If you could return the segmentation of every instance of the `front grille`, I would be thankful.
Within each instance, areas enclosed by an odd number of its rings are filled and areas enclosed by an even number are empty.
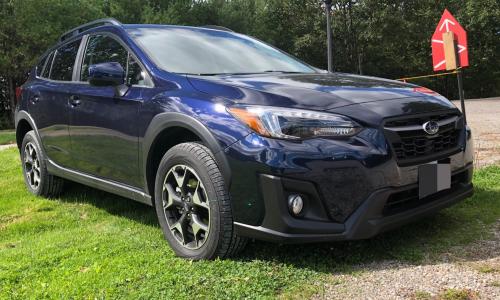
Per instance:
[[[430,136],[421,130],[415,131],[411,131],[399,132],[400,142],[394,142],[393,147],[398,160],[405,160],[411,158],[416,158],[456,147],[459,136],[459,131],[455,129],[455,124],[449,124],[444,128],[440,128],[440,132],[434,136]]]
[[[403,166],[421,163],[427,161],[438,159],[442,156],[451,155],[454,151],[458,152],[459,146],[460,134],[463,128],[460,116],[456,113],[442,113],[440,114],[409,117],[386,121],[384,125],[386,136],[391,144],[392,148],[397,160],[398,164]],[[422,126],[425,122],[433,120],[441,124],[438,133],[434,135],[430,135],[423,130]]]
[[[451,193],[461,188],[468,180],[468,171],[463,171],[463,172],[456,174],[451,177],[451,185],[450,189],[444,190],[434,194],[421,199],[419,199],[418,194],[418,187],[413,188],[399,192],[390,195],[384,207],[383,214],[385,216],[387,216],[399,213],[416,208],[423,205],[433,202],[440,199],[447,194]]]

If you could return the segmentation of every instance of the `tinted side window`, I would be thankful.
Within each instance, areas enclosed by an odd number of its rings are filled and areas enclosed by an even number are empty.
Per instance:
[[[89,38],[81,70],[81,81],[88,81],[88,69],[90,65],[108,62],[119,62],[126,71],[128,52],[119,42],[112,38],[108,36],[104,35],[94,35]]]
[[[41,77],[45,78],[49,78],[51,66],[52,66],[52,62],[54,54],[54,52],[52,52],[48,57],[45,67],[42,72]]]
[[[81,40],[77,40],[61,47],[56,52],[52,68],[50,75],[50,79],[56,80],[67,81],[71,81],[76,57],[80,44]]]

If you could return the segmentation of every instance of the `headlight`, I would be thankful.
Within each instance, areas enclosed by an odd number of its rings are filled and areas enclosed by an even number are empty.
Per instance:
[[[256,132],[261,135],[274,138],[293,139],[304,139],[314,137],[349,137],[354,135],[360,131],[361,127],[355,122],[344,116],[329,113],[325,113],[298,109],[292,109],[276,107],[259,106],[229,107],[228,111],[239,120]]]

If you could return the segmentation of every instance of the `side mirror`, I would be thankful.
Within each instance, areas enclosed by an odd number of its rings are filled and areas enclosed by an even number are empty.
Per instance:
[[[125,84],[125,72],[123,68],[120,63],[116,62],[109,62],[105,63],[94,64],[89,66],[89,74],[88,79],[90,84],[94,86],[98,86],[102,87],[107,86],[111,86],[115,87],[117,95],[123,96],[129,88]]]

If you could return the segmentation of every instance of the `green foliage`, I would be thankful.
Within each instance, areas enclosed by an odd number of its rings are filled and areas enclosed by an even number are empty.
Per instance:
[[[62,33],[87,21],[104,16],[101,7],[95,4],[100,1],[80,0],[7,0],[2,2],[0,12],[0,36],[2,36],[0,47],[0,74],[7,76],[22,77],[34,65],[41,54],[46,51],[48,47],[54,44]]]
[[[489,236],[491,227],[500,217],[500,166],[479,170],[474,177],[476,191],[474,196],[461,203],[434,216],[369,240],[306,245],[278,245],[261,242],[251,243],[241,255],[234,259],[194,262],[176,258],[164,239],[152,208],[126,199],[75,184],[70,184],[66,192],[59,198],[50,200],[35,197],[27,192],[23,182],[18,151],[14,148],[0,151],[0,291],[0,299],[74,298],[79,299],[103,298],[122,299],[214,299],[273,298],[278,295],[284,298],[304,299],[321,290],[331,273],[352,274],[354,265],[384,261],[389,259],[410,262],[428,261],[445,253],[459,256],[456,249]],[[452,300],[458,293],[447,291]]]

